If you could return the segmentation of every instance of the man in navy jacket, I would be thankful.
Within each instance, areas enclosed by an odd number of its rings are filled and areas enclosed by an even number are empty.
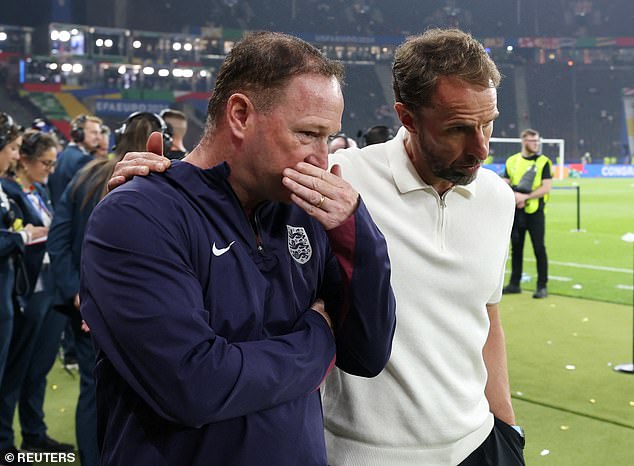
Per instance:
[[[297,38],[275,33],[257,33],[248,36],[232,50],[220,70],[209,107],[206,131],[199,145],[181,162],[174,162],[168,171],[135,179],[109,194],[96,208],[89,221],[82,260],[81,311],[90,328],[98,353],[96,369],[99,431],[103,465],[327,465],[319,386],[333,365],[357,376],[377,376],[389,359],[396,318],[386,243],[355,190],[340,177],[339,167],[327,170],[327,137],[339,130],[343,107],[341,66],[323,57],[318,50]]]
[[[59,153],[55,171],[50,176],[48,182],[48,187],[50,191],[52,204],[55,206],[61,197],[64,190],[76,173],[84,166],[94,158],[94,154],[102,142],[101,130],[102,126],[102,120],[95,116],[82,114],[74,118],[71,124],[71,137],[72,141],[63,151]]]

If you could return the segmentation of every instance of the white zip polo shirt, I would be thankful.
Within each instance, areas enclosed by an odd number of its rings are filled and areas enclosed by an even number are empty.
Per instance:
[[[329,464],[335,466],[455,465],[463,460],[484,441],[492,429],[493,419],[484,391],[487,377],[482,351],[490,327],[486,305],[500,302],[505,263],[514,212],[514,196],[508,185],[493,171],[480,169],[476,179],[468,185],[453,188],[441,197],[419,177],[404,148],[405,129],[401,128],[396,137],[387,143],[338,151],[329,161],[341,165],[343,177],[360,192],[374,220],[386,238],[392,265],[392,283],[397,303],[397,325],[390,362],[380,375],[372,379],[351,376],[337,369],[328,377],[324,391],[324,411]]]

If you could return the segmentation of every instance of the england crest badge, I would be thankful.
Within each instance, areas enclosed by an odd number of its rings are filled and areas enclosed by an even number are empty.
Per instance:
[[[312,248],[308,237],[304,227],[296,227],[287,225],[288,239],[288,250],[294,260],[300,264],[304,264],[309,261],[312,255]]]

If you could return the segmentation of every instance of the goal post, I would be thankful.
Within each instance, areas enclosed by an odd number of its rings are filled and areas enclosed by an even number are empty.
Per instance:
[[[565,143],[564,139],[550,139],[542,138],[540,141],[540,151],[544,144],[553,144],[558,146],[558,154],[556,162],[556,166],[558,166],[556,179],[564,179],[565,150]],[[522,138],[508,138],[490,137],[490,143],[502,143],[519,144],[521,148],[518,150],[509,149],[506,158],[514,153],[518,153],[521,149]]]

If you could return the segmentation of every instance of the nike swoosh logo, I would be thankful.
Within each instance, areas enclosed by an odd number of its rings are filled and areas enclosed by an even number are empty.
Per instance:
[[[215,241],[212,246],[212,251],[214,255],[218,257],[226,253],[231,247],[235,242],[236,241],[232,241],[227,247],[219,249],[216,246]]]

